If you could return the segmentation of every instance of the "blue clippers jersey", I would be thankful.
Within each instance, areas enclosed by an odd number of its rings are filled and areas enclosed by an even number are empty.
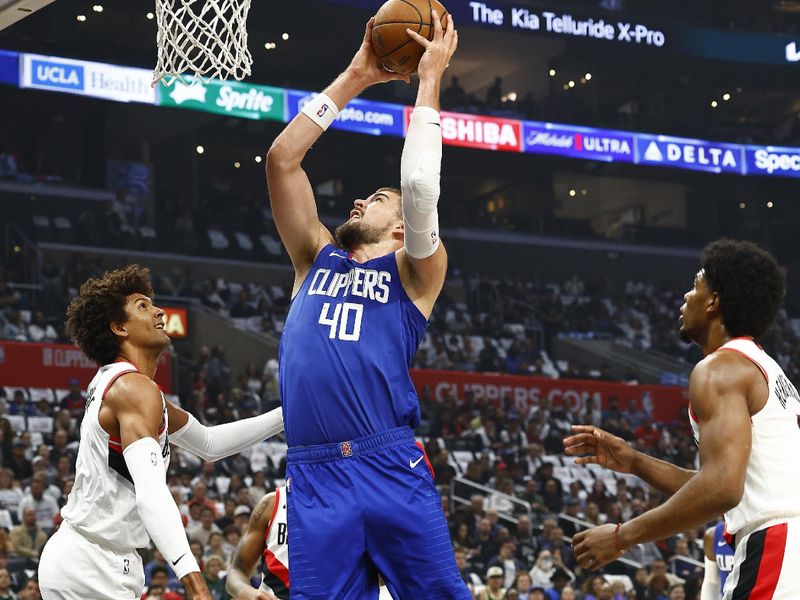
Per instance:
[[[409,374],[409,365],[421,342],[427,325],[427,320],[409,298],[402,286],[394,253],[361,263],[351,260],[345,251],[328,244],[321,251],[291,305],[281,338],[279,358],[279,379],[286,436],[289,447],[341,442],[405,425],[416,427],[420,417],[418,398]]]
[[[734,556],[734,551],[727,542],[724,536],[724,521],[720,521],[715,527],[714,534],[714,554],[716,562],[720,572],[720,592],[724,590],[725,583],[733,568]]]

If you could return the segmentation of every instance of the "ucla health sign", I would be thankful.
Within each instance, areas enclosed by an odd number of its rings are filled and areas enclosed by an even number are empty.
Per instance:
[[[375,135],[383,135],[404,136],[404,124],[403,105],[354,99],[345,108],[341,109],[338,118],[331,124],[331,128]],[[316,96],[316,92],[311,92],[296,90],[287,90],[287,110],[286,121],[292,120],[301,110],[304,106]]]
[[[636,134],[637,146],[637,155],[635,163],[639,164],[661,166],[718,173],[744,173],[744,149],[742,145],[721,143],[659,135]]]
[[[249,84],[236,81],[227,81],[211,80],[207,82],[195,81],[193,77],[189,76],[184,78],[189,84],[176,80],[171,87],[159,83],[157,105],[192,109],[200,111],[256,120],[284,120],[284,90],[280,88]]]
[[[524,152],[541,154],[556,155],[608,162],[624,162],[633,163],[635,158],[635,134],[630,132],[616,131],[529,121],[524,121],[523,126]]]
[[[21,87],[70,93],[122,102],[136,102],[155,104],[156,92],[151,86],[152,72],[149,70],[91,62],[28,54],[22,54],[22,66]]]

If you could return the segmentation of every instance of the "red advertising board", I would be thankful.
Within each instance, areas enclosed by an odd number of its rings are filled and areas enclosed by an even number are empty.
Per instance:
[[[188,323],[187,310],[182,308],[162,307],[165,312],[165,321],[166,325],[165,330],[167,334],[171,338],[186,338],[188,335]]]
[[[522,121],[443,111],[440,113],[443,142],[445,144],[465,147],[516,152],[522,152]],[[413,108],[405,107],[405,114],[406,131]]]
[[[83,388],[86,388],[97,371],[98,366],[90,360],[75,346],[63,344],[55,344],[20,342],[1,340],[0,345],[0,385],[17,387],[58,388],[68,388],[70,378],[77,378]],[[155,379],[165,393],[172,393],[172,377],[169,357],[166,353],[161,356]]]
[[[635,401],[639,409],[651,410],[653,420],[666,422],[686,417],[688,398],[684,389],[680,387],[653,385],[629,385],[622,383],[585,380],[555,379],[540,377],[415,369],[411,371],[412,380],[421,396],[423,386],[428,386],[433,397],[441,402],[451,395],[460,400],[464,399],[466,392],[471,392],[478,402],[497,402],[509,396],[518,408],[525,408],[547,398],[555,405],[566,405],[570,411],[580,412],[590,403],[600,402],[602,407],[606,406],[610,397],[617,397],[620,401],[620,408],[624,410],[631,399]]]

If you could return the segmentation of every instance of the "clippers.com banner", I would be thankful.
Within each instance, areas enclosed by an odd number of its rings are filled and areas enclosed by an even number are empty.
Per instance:
[[[63,344],[51,344],[7,341],[0,341],[0,385],[15,387],[55,388],[68,389],[70,379],[77,378],[81,387],[85,389],[98,370],[98,366],[90,360],[75,346]],[[172,393],[172,378],[170,361],[167,354],[162,354],[155,379],[165,393]]]
[[[548,398],[557,406],[565,406],[572,412],[582,412],[589,402],[600,402],[602,408],[606,408],[609,399],[615,397],[619,399],[620,410],[625,410],[630,400],[636,401],[637,408],[651,411],[654,421],[668,422],[687,417],[688,398],[683,388],[657,385],[629,385],[621,383],[583,380],[553,379],[540,377],[415,369],[410,372],[417,391],[421,396],[423,387],[428,386],[435,400],[442,402],[452,394],[459,400],[463,400],[466,392],[471,392],[477,402],[497,402],[508,396],[520,410]]]

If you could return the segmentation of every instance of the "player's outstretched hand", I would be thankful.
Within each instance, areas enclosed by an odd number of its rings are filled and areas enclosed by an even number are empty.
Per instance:
[[[365,30],[365,34],[359,49],[349,65],[348,70],[361,80],[365,86],[397,80],[405,81],[406,83],[410,83],[410,76],[392,72],[385,70],[380,60],[377,56],[372,45],[372,33],[374,18],[373,16],[367,23]]]
[[[566,454],[573,456],[580,455],[574,462],[579,465],[596,464],[621,473],[630,473],[636,457],[636,451],[623,439],[594,426],[578,425],[572,425],[573,435],[563,439]]]
[[[278,600],[278,598],[272,594],[253,588],[249,588],[244,590],[235,597],[235,600]]]
[[[431,79],[439,82],[457,48],[458,42],[458,34],[451,14],[446,15],[444,28],[437,11],[433,9],[432,13],[434,29],[433,40],[429,40],[410,29],[406,29],[407,35],[425,48],[425,52],[422,57],[417,69],[420,80]]]

